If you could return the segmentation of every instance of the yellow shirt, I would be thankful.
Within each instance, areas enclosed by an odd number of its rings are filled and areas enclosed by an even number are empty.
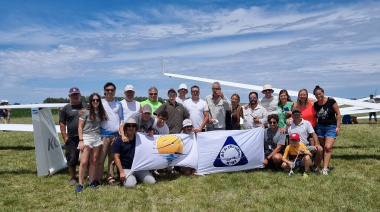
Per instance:
[[[304,149],[304,153],[300,152],[298,158],[296,159],[302,159],[306,153],[311,154],[309,150],[307,150],[304,144],[298,142],[297,146],[294,149],[291,144],[286,147],[283,157],[286,160],[289,153],[289,158],[290,160],[294,160],[298,153],[299,148],[300,149]]]

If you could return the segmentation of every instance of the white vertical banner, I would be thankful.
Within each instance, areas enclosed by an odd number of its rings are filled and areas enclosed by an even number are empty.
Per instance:
[[[64,157],[56,129],[53,117],[50,108],[32,108],[32,115],[34,135],[35,146],[37,167],[37,173],[38,177],[45,176],[53,174],[66,167],[66,160]]]
[[[136,133],[136,145],[135,154],[132,166],[131,171],[147,170],[160,169],[165,168],[168,166],[182,166],[191,167],[197,169],[198,157],[196,142],[194,134],[179,134],[157,135],[150,137],[146,135],[141,133]]]
[[[258,128],[247,130],[219,131],[215,131],[200,133],[197,134],[198,154],[198,165],[197,174],[207,174],[223,172],[231,172],[264,167],[262,163],[264,159],[264,128]]]

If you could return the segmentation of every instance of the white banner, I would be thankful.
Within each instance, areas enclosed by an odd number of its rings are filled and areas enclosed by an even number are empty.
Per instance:
[[[152,138],[141,133],[137,133],[136,138],[136,144],[135,155],[132,166],[132,171],[147,170],[162,169],[168,166],[184,166],[193,168],[197,169],[198,157],[197,151],[196,140],[194,134],[180,134],[160,135],[156,135]]]
[[[260,127],[255,129],[245,130],[221,131],[215,131],[200,133],[197,134],[198,154],[198,165],[197,174],[206,174],[224,172],[231,172],[264,167],[262,163],[264,159],[264,129]]]

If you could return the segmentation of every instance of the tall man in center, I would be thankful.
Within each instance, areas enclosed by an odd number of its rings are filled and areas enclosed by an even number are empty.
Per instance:
[[[115,185],[116,183],[114,176],[115,163],[114,162],[114,153],[111,152],[113,144],[118,136],[119,134],[119,126],[123,121],[123,113],[122,104],[117,100],[113,98],[116,92],[116,86],[111,82],[109,82],[104,85],[104,91],[105,97],[102,101],[103,106],[106,112],[109,119],[101,123],[101,135],[103,144],[99,151],[98,161],[96,169],[96,174],[95,179],[101,182],[103,177],[104,167],[104,163],[108,154],[108,163],[107,180],[110,185]]]
[[[219,82],[214,82],[212,86],[212,95],[208,95],[205,100],[208,106],[210,111],[209,114],[210,114],[207,127],[207,131],[220,130],[225,130],[226,128],[226,113],[227,111],[231,111],[231,105],[228,100],[224,95],[222,91],[221,92],[221,87]]]
[[[176,100],[177,95],[176,90],[172,88],[168,90],[168,94],[169,100],[168,102],[164,102],[153,114],[157,115],[162,111],[167,111],[168,113],[168,118],[166,122],[169,128],[170,132],[170,134],[177,134],[181,132],[182,128],[182,124],[183,120],[189,117],[189,114],[182,104],[179,104]]]

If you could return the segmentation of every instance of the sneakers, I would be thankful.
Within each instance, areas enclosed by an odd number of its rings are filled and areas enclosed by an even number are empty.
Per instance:
[[[74,186],[75,185],[77,181],[76,178],[71,178],[69,182],[70,187],[71,186]]]
[[[97,180],[95,180],[91,183],[93,184],[98,188],[101,186],[101,182]]]
[[[328,175],[329,169],[322,169],[322,174],[324,175]]]
[[[309,176],[307,172],[304,172],[303,177],[305,179],[307,179]]]
[[[83,189],[83,185],[79,184],[78,185],[76,188],[75,193],[81,193]]]
[[[91,189],[95,190],[99,188],[99,186],[98,186],[94,183],[89,183],[88,185]]]

